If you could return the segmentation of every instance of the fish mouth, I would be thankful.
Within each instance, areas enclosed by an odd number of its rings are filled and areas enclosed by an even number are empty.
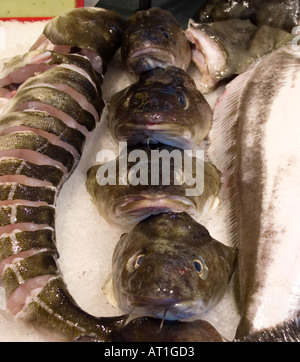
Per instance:
[[[142,142],[143,143],[161,143],[176,147],[187,149],[192,149],[193,145],[193,135],[190,129],[181,125],[173,123],[149,121],[144,124],[137,124],[134,122],[128,122],[119,126],[119,134],[128,140],[130,139],[138,141],[136,143]],[[138,133],[140,137],[136,137]]]
[[[127,64],[131,64],[135,62],[144,61],[146,60],[147,65],[146,69],[141,70],[141,72],[148,70],[153,69],[163,64],[164,66],[167,65],[175,66],[176,62],[175,57],[173,53],[164,49],[156,47],[143,47],[134,50],[130,53],[127,59]]]
[[[163,213],[171,211],[178,212],[186,212],[190,214],[196,213],[196,204],[191,200],[186,197],[174,195],[170,196],[161,196],[157,197],[153,196],[146,196],[133,195],[125,197],[116,204],[114,210],[118,218],[119,217],[124,217],[128,218],[133,219],[134,222],[143,220],[144,219],[151,215]]]
[[[217,43],[204,32],[197,28],[197,24],[190,20],[188,27],[185,33],[187,38],[192,45],[192,59],[195,64],[198,68],[202,76],[201,82],[203,89],[200,91],[206,91],[214,87],[218,80],[222,79],[225,75],[226,63],[226,56],[224,52]]]
[[[141,301],[137,299],[133,301],[132,307],[130,311],[126,311],[131,314],[138,315],[147,316],[170,321],[181,320],[192,320],[197,319],[202,316],[206,312],[206,308],[204,304],[201,300],[164,300],[153,298],[148,297]]]

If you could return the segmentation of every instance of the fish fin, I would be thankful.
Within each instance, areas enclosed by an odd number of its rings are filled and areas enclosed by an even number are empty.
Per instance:
[[[236,246],[238,239],[238,221],[239,209],[237,181],[238,173],[237,165],[238,159],[238,138],[237,134],[238,130],[239,112],[238,112],[241,100],[242,100],[244,91],[247,87],[248,82],[260,61],[260,60],[251,65],[246,72],[242,73],[227,85],[224,92],[219,98],[215,106],[214,111],[212,127],[209,134],[209,145],[207,154],[209,161],[217,167],[221,174],[221,183],[222,181],[221,192],[224,194],[225,202],[229,202],[229,215],[228,219],[229,225],[229,229],[232,245]]]
[[[264,329],[260,331],[255,332],[247,336],[242,339],[237,339],[234,341],[241,342],[300,342],[300,317],[298,316],[286,321],[272,328]]]

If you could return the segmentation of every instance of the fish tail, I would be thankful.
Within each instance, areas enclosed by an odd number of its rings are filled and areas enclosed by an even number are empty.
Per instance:
[[[247,336],[240,340],[234,340],[240,342],[300,342],[300,317],[298,316],[294,318],[276,326],[273,328],[265,329],[251,334]]]

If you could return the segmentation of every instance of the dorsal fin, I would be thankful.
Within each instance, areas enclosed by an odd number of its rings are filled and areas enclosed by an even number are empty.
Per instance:
[[[222,187],[222,191],[225,195],[225,200],[229,201],[229,215],[228,224],[232,244],[236,246],[238,237],[238,221],[239,209],[237,181],[238,172],[237,165],[237,137],[239,114],[239,107],[243,98],[244,91],[252,75],[260,61],[260,60],[249,67],[247,71],[241,74],[227,85],[224,92],[217,101],[214,110],[212,127],[209,136],[210,145],[208,151],[209,160],[216,166],[221,173]]]

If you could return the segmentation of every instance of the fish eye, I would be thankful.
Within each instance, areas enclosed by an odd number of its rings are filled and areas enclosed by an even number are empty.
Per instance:
[[[141,264],[144,258],[145,254],[140,254],[136,256],[133,256],[135,257],[129,259],[127,266],[128,271],[131,272],[135,271]]]
[[[108,24],[111,30],[116,31],[118,30],[118,28],[115,24],[111,23]]]
[[[170,38],[169,34],[165,31],[162,31],[162,34],[166,37],[164,38],[169,39]]]
[[[178,91],[177,90],[176,95],[177,101],[179,104],[183,109],[187,109],[189,105],[188,101],[184,94]]]
[[[203,261],[198,259],[195,259],[193,262],[195,268],[198,275],[201,279],[205,280],[207,276],[207,269]]]

